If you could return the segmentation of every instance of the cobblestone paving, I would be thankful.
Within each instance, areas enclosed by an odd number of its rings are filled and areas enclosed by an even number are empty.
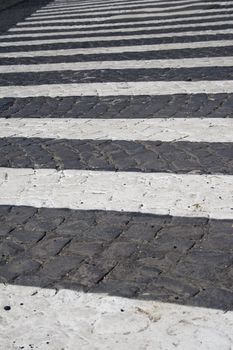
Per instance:
[[[19,118],[34,117],[73,118],[157,118],[184,118],[188,117],[197,118],[207,117],[216,118],[232,117],[233,98],[233,94],[197,94],[195,95],[150,96],[134,96],[104,97],[74,97],[54,98],[46,97],[24,98],[4,98],[0,100],[1,112],[2,117],[10,118],[12,117]]]
[[[233,301],[232,291],[233,263],[232,248],[233,241],[232,232],[232,220],[221,221],[202,218],[185,218],[147,215],[132,213],[125,213],[94,211],[73,211],[65,209],[40,209],[25,207],[0,206],[1,231],[0,270],[1,282],[44,287],[68,288],[94,292],[106,292],[110,294],[128,297],[135,297],[215,308],[230,309]]]
[[[7,24],[3,12],[0,16],[1,28],[0,43],[0,85],[1,89],[0,108],[0,118],[13,120],[33,118],[138,119],[151,119],[160,118],[177,120],[183,118],[199,120],[207,118],[232,121],[233,93],[222,93],[220,88],[225,86],[226,82],[233,85],[233,6],[231,1],[185,2],[184,8],[174,1],[144,2],[139,4],[125,1],[111,4],[118,11],[116,15],[107,1],[93,3],[93,9],[88,1],[74,1],[75,9],[69,7],[73,2],[56,0],[55,2],[41,1],[36,4],[25,0],[24,11],[21,4],[11,10],[14,18]],[[0,206],[0,281],[7,284],[75,290],[98,294],[103,292],[111,295],[220,309],[225,311],[233,310],[233,215],[225,215],[233,208],[228,208],[216,219],[211,211],[199,218],[193,208],[189,217],[161,216],[139,212],[115,212],[111,210],[111,197],[105,211],[93,210],[91,205],[85,210],[73,210],[58,208],[53,202],[53,208],[37,207],[32,196],[30,206],[17,206],[13,199],[9,204],[6,187],[7,177],[0,179],[0,194],[7,205]],[[179,138],[168,142],[143,140],[143,136],[133,141],[91,138],[84,139],[42,138],[32,134],[26,137],[0,137],[0,168],[72,170],[80,174],[83,170],[108,172],[169,173],[187,176],[191,174],[233,177],[233,149],[232,142],[219,141],[219,137],[209,142],[195,142]],[[50,97],[43,91],[36,97],[17,98],[7,95],[7,87],[30,86],[32,90],[44,84],[58,84],[61,88],[69,84],[85,84],[126,82],[157,82],[177,82],[177,88],[185,83],[198,82],[196,93],[175,93],[158,96],[133,94],[101,97],[98,89],[94,96],[85,96],[84,92],[64,97]],[[39,65],[75,63],[90,63],[90,69],[45,69]],[[148,68],[147,60],[164,60],[171,63],[171,67]],[[143,67],[127,69],[119,68],[123,61],[135,61]],[[115,69],[95,68],[96,62],[108,62],[115,61]],[[216,187],[214,194],[206,193],[207,203],[222,199]],[[206,82],[217,82],[217,92],[208,94],[205,88]],[[104,195],[109,189],[107,181],[98,193]],[[184,59],[193,59],[193,66],[185,66]],[[164,203],[166,198],[157,198],[155,190],[154,197],[156,202]],[[233,139],[233,127],[226,131]],[[64,188],[64,196],[73,196],[72,189],[68,194]],[[21,193],[27,192],[27,185],[22,185]],[[203,194],[203,188],[196,188],[196,193]],[[220,64],[212,63],[214,58],[221,60]],[[229,197],[233,197],[232,188],[229,188]],[[179,205],[180,198],[175,198],[174,202]],[[32,64],[36,66],[32,72],[29,68]],[[35,11],[42,7],[44,12]],[[81,13],[79,6],[87,13]]]
[[[64,169],[74,169],[122,171],[160,172],[183,173],[209,174],[214,173],[233,175],[233,162],[232,157],[233,151],[233,147],[232,143],[178,142],[155,142],[145,141],[143,142],[125,141],[63,140],[27,138],[2,138],[0,141],[0,167],[28,168],[54,168],[59,170]]]

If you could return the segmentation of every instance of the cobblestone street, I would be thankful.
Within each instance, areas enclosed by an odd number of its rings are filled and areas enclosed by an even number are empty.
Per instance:
[[[148,350],[233,350],[233,19],[233,1],[207,0],[25,0],[0,11],[0,350],[73,350],[77,349]]]

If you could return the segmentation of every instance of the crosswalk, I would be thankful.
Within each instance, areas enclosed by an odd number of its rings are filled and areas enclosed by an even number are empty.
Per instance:
[[[97,0],[54,0],[0,35],[0,217],[6,228],[7,240],[22,247],[9,250],[9,262],[0,266],[0,274],[5,282],[24,285],[54,286],[58,283],[64,286],[74,281],[88,291],[97,288],[120,294],[119,285],[124,286],[129,296],[157,298],[166,302],[172,302],[225,309],[233,308],[233,295],[229,280],[232,280],[233,168],[233,1],[169,0]],[[86,249],[66,251],[79,239]],[[36,262],[15,267],[16,260],[29,258]],[[113,253],[106,253],[117,243],[126,245]],[[178,288],[174,283],[160,287],[170,278],[184,286]],[[214,276],[202,270],[203,266],[210,270],[211,263]],[[22,234],[31,230],[31,241]],[[49,243],[52,235],[61,243]],[[58,258],[69,259],[73,261],[62,263]],[[64,272],[51,273],[57,267]],[[42,244],[44,249],[36,251],[36,247]],[[164,240],[159,246],[160,232]],[[29,265],[36,267],[30,272]],[[201,260],[202,266],[195,270]]]

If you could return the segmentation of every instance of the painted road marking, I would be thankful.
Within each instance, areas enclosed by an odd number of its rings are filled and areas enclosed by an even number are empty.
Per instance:
[[[233,34],[233,29],[222,29],[218,30],[210,30],[194,31],[176,32],[152,34],[154,37],[161,38],[180,37],[193,36],[206,35],[210,36],[212,35],[217,36],[215,35]],[[38,34],[40,37],[61,36],[78,35],[93,34],[97,33],[94,29],[90,31],[66,31],[56,32],[36,33],[16,34],[0,35],[0,39],[25,38],[38,37]],[[105,33],[122,32],[127,32],[148,31],[152,30],[157,27],[151,27],[142,27],[138,29],[134,28],[121,28],[107,31],[103,30],[99,30],[98,29],[98,33]]]
[[[153,141],[161,140],[165,142],[178,141],[205,142],[232,142],[233,138],[233,119],[229,118],[189,118],[165,119],[167,118],[141,119],[96,119],[44,118],[15,118],[11,119],[0,119],[0,137],[24,137],[31,138],[36,137],[43,138],[66,139],[76,139],[83,140],[87,139],[102,140],[123,140],[132,141],[136,140]]]
[[[208,94],[233,93],[233,80],[206,81],[194,81],[190,82],[184,81],[175,81],[167,82],[163,81],[139,82],[124,82],[96,83],[66,84],[51,84],[19,86],[0,86],[0,98],[5,98],[10,97],[14,98],[35,97],[42,96],[55,97],[78,96],[143,96],[148,95],[152,96],[159,95],[190,94],[202,94],[200,93]]]
[[[88,210],[110,210],[136,212],[166,215],[167,214],[185,217],[207,217],[219,219],[233,219],[232,205],[233,195],[233,175],[203,175],[155,173],[120,172],[102,171],[69,170],[59,171],[51,169],[0,168],[0,205],[20,205],[53,208],[64,208]]]
[[[67,38],[58,39],[56,38],[52,39],[32,40],[18,41],[16,42],[12,41],[0,42],[0,47],[6,47],[27,46],[31,46],[55,44],[60,44],[58,43],[67,44],[72,43],[91,42],[108,41],[112,42],[113,41],[134,40],[151,39],[161,37],[157,34],[143,34],[137,35],[133,34],[133,35],[106,36],[98,37],[95,36],[91,37]],[[191,48],[194,47],[194,49],[199,42],[192,42],[187,43],[175,43],[161,44],[157,44],[157,47],[172,49],[175,47],[178,49],[185,47]],[[232,46],[233,40],[223,40],[216,42],[221,42],[222,46],[227,46],[230,42]],[[212,41],[206,41],[205,44],[207,45],[211,45]],[[198,36],[198,33],[193,34]],[[233,20],[232,23],[233,25]],[[202,25],[205,26],[207,25]]]
[[[174,6],[169,6],[171,7],[155,7],[140,9],[118,10],[106,11],[98,12],[91,12],[87,11],[85,14],[81,13],[76,14],[74,13],[75,12],[66,14],[62,13],[59,14],[53,13],[49,15],[36,15],[28,17],[24,20],[32,20],[52,18],[69,17],[76,17],[74,16],[80,17],[90,15],[98,15],[102,17],[103,15],[114,14],[141,13],[143,12],[156,13],[160,11],[165,12],[165,11],[174,10]],[[205,5],[203,6],[214,5],[219,5],[219,2],[216,3],[212,2],[201,2],[197,4],[188,4],[177,6],[176,5],[175,9],[180,9],[190,7],[200,6]]]
[[[183,349],[195,350],[199,348],[207,350],[226,350],[231,348],[233,341],[232,329],[233,317],[233,312],[200,307],[189,306],[148,300],[140,300],[133,298],[126,298],[109,295],[105,293],[84,293],[76,290],[39,288],[38,286],[24,286],[5,284],[0,284],[1,308],[10,303],[13,307],[14,312],[3,312],[4,321],[1,326],[2,331],[1,342],[3,349],[7,349],[15,338],[15,347],[19,348],[24,344],[33,344],[35,348],[40,348],[41,344],[45,344],[44,348],[48,347],[47,342],[54,345],[50,349],[91,349],[93,344],[100,349],[142,349],[145,345],[145,338],[149,349],[172,349],[176,343]]]
[[[119,8],[120,9],[140,8],[142,9],[149,5],[149,6],[158,5],[156,6],[165,5],[171,5],[171,2],[157,3],[153,1],[148,1],[141,4],[140,2],[138,3],[133,3],[135,4],[125,2],[123,3],[115,3],[111,2],[111,4],[97,5],[93,3],[88,6],[83,6],[82,4],[78,5],[72,5],[68,7],[65,6],[60,8],[54,8],[44,7],[39,10],[35,11],[31,16],[35,16],[38,14],[44,14],[49,13],[47,14],[56,13],[65,13],[74,11],[78,11],[81,13],[86,12],[90,12],[98,10],[101,12],[101,10],[109,9],[113,9],[114,10]],[[198,6],[198,0],[192,1],[194,0],[180,0],[175,2],[177,3],[175,4],[189,3],[191,4],[196,3]]]
[[[88,48],[66,49],[42,50],[30,51],[8,52],[0,52],[0,57],[37,57],[44,56],[42,57],[63,56],[69,56],[83,54],[87,55],[90,54],[107,54],[129,52],[139,52],[175,50],[190,49],[199,48],[220,47],[224,47],[233,46],[233,40],[222,40],[217,41],[208,41],[185,43],[172,43],[166,44],[144,45],[121,46],[111,47],[102,47]]]
[[[44,25],[42,24],[61,23],[73,23],[78,22],[78,23],[94,21],[92,22],[102,22],[112,20],[123,19],[132,18],[148,18],[153,17],[153,14],[131,14],[127,15],[117,15],[106,17],[101,18],[101,17],[80,18],[76,19],[61,19],[37,21],[38,20],[32,21],[17,22],[17,26],[28,26],[36,24]],[[202,10],[204,9],[196,10],[184,11],[172,12],[172,16],[199,14],[204,12],[205,13],[217,13],[222,12],[226,13],[228,11],[232,11],[233,9],[227,9],[223,8],[225,9],[207,10]],[[162,12],[160,14],[159,12],[155,14],[158,17],[166,17],[170,14]]]
[[[56,25],[51,26],[47,25],[45,26],[41,25],[37,27],[33,26],[34,27],[18,27],[12,28],[7,32],[15,32],[15,31],[19,32],[28,31],[28,32],[45,30],[59,30],[68,29],[72,30],[77,29],[98,28],[106,28],[110,27],[112,30],[112,27],[121,27],[117,28],[124,32],[128,30],[128,26],[133,26],[132,30],[138,31],[142,28],[148,28],[144,26],[141,27],[137,25],[168,23],[183,22],[189,22],[189,26],[192,27],[194,24],[196,28],[197,27],[197,23],[192,24],[192,20],[200,20],[204,21],[205,19],[224,18],[232,18],[233,14],[228,14],[226,17],[226,14],[216,14],[218,15],[213,15],[202,17],[204,16],[187,16],[184,18],[171,18],[160,20],[154,20],[138,21],[136,22],[132,21],[112,23],[100,23],[80,25],[60,25],[56,26]],[[204,23],[198,23],[198,27],[205,23],[207,28],[210,24],[216,25],[216,22],[208,22]],[[188,26],[185,24],[178,24],[177,28],[182,28]],[[232,21],[231,20],[228,24],[228,20],[223,22],[230,25]],[[166,28],[165,26],[161,26],[162,29]],[[157,29],[161,27],[156,26]],[[168,28],[172,28],[170,25]],[[107,32],[104,29],[103,32]]]
[[[212,57],[196,58],[172,59],[150,60],[139,60],[105,61],[76,62],[64,63],[54,63],[38,64],[16,65],[0,65],[0,73],[27,73],[32,72],[69,71],[98,70],[106,69],[104,70],[137,69],[153,69],[176,68],[185,68],[208,67],[233,67],[233,56],[227,56],[225,57]]]

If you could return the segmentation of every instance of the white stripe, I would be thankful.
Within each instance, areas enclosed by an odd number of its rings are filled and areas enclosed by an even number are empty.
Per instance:
[[[128,9],[137,7],[142,9],[149,5],[155,5],[155,4],[152,0],[152,4],[151,2],[146,2],[142,4],[122,4],[116,3],[118,4],[104,5],[94,5],[94,4],[87,6],[82,6],[74,5],[70,8],[54,8],[50,9],[50,8],[46,9],[46,8],[38,10],[32,14],[32,16],[36,16],[37,14],[41,14],[62,13],[66,13],[74,11],[79,11],[80,13],[87,12],[92,12],[92,11],[108,9],[108,10],[112,9],[114,10],[119,8],[120,9]],[[177,1],[176,4],[188,3],[192,4],[195,2],[192,0],[180,0],[182,1]],[[166,4],[171,5],[171,2],[166,2],[162,5]],[[197,5],[199,0],[195,0]],[[160,5],[162,4],[158,4],[156,5]]]
[[[0,47],[6,47],[29,46],[45,45],[54,44],[58,44],[60,43],[65,44],[74,43],[89,42],[110,41],[114,41],[150,39],[164,37],[165,34],[159,34],[142,34],[136,35],[138,34],[127,35],[121,36],[123,35],[107,36],[92,36],[73,38],[59,38],[49,39],[45,38],[40,40],[35,40],[13,41],[0,41]],[[178,48],[188,45],[191,49],[191,47],[196,47],[197,42],[193,42],[189,43],[180,43],[172,44],[174,43],[162,44],[157,44],[157,46],[166,47],[167,44],[168,49],[174,46]],[[229,43],[229,42],[233,43],[233,40],[222,40],[223,46],[225,46],[224,43]],[[163,28],[168,27],[168,29],[178,27],[178,25],[174,25],[172,26],[163,26]],[[220,26],[220,23],[224,26],[224,22],[218,22]],[[186,26],[190,28],[192,27],[188,23]],[[206,27],[206,23],[201,26]],[[166,34],[165,38],[170,34]],[[178,34],[178,36],[183,36],[183,34],[181,35]],[[197,26],[195,25],[192,26],[195,27]],[[233,24],[233,21],[230,22]],[[197,35],[195,31],[195,35]]]
[[[47,26],[29,27],[31,28],[25,27],[18,27],[9,29],[8,32],[19,32],[26,31],[31,33],[33,31],[49,30],[76,29],[80,29],[95,28],[95,34],[101,30],[96,30],[96,28],[106,28],[110,27],[112,31],[124,31],[122,32],[128,31],[129,28],[124,27],[125,25],[132,26],[131,31],[137,31],[139,27],[136,26],[143,24],[150,24],[173,23],[180,22],[180,18],[170,18],[172,19],[155,20],[139,21],[135,22],[113,23],[109,23],[103,24],[99,23],[95,24],[79,25],[69,25]],[[219,18],[224,18],[227,16],[224,14],[219,15],[204,16],[206,17],[201,16],[197,16],[193,17],[186,16],[182,21],[189,21],[190,27],[195,25],[197,28],[197,23],[193,24],[191,20],[201,20]],[[204,23],[198,23],[198,27],[204,25],[208,27],[210,25],[216,25],[216,22],[208,22]],[[187,27],[187,24],[178,24],[177,28]],[[227,17],[232,19],[233,14],[228,14]],[[112,27],[121,27],[118,29],[112,29]],[[224,23],[229,24],[225,20]],[[147,27],[143,27],[145,31]],[[163,29],[165,26],[160,27]],[[105,33],[105,29],[102,32]],[[231,20],[229,23],[231,24]],[[46,34],[48,33],[43,33]]]
[[[0,168],[0,205],[18,205],[55,208],[64,208],[88,210],[109,210],[139,212],[163,215],[209,217],[219,219],[233,219],[232,205],[233,201],[233,176],[225,175],[203,175],[155,173],[116,172],[71,170],[57,171],[53,169],[26,169]]]
[[[102,17],[102,15],[115,14],[139,13],[143,12],[156,13],[160,11],[164,12],[164,11],[180,9],[188,7],[197,6],[195,3],[195,5],[185,4],[186,5],[182,5],[174,7],[174,6],[164,8],[158,7],[152,8],[144,8],[143,10],[139,9],[121,10],[104,11],[100,12],[87,12],[86,14],[80,13],[80,12],[76,14],[77,13],[72,12],[68,14],[62,14],[64,13],[57,14],[53,13],[50,15],[36,15],[26,18],[26,20],[33,20],[53,18],[74,17],[80,17],[88,15],[88,14],[95,15]],[[197,5],[199,6],[204,5],[208,5],[212,4],[213,5],[217,3],[214,3],[208,2],[204,3],[202,2]]]
[[[4,119],[0,118],[0,137],[25,137],[30,138],[37,137],[42,138],[65,139],[78,139],[83,140],[87,139],[104,140],[119,140],[136,141],[134,140],[173,142],[173,141],[206,142],[233,142],[233,118],[174,118],[128,119],[100,119],[40,118],[22,118]]]
[[[41,25],[45,24],[58,23],[73,23],[77,22],[79,23],[92,22],[90,21],[97,22],[102,22],[110,20],[123,19],[127,19],[127,18],[131,19],[138,18],[149,18],[153,16],[154,15],[149,14],[133,14],[121,15],[117,15],[106,17],[100,18],[102,17],[96,17],[72,19],[61,19],[37,21],[26,21],[17,23],[17,26],[32,26],[36,24],[40,24]],[[233,10],[233,8],[231,9],[220,9],[204,10],[202,9],[198,10],[180,11],[176,12],[172,12],[172,16],[187,15],[206,13],[215,13],[231,11]],[[158,12],[154,16],[159,17],[167,17],[171,16],[171,13]]]
[[[46,50],[39,51],[39,50],[34,51],[10,52],[0,52],[0,57],[49,57],[61,55],[62,56],[67,56],[83,54],[87,55],[90,54],[107,54],[129,52],[140,52],[172,50],[187,49],[201,48],[216,47],[222,47],[233,46],[233,41],[229,40],[223,41],[207,41],[203,42],[181,43],[160,44],[154,45],[142,45],[130,46],[108,47],[85,48],[75,49]]]
[[[46,11],[68,10],[77,9],[83,10],[95,9],[114,8],[120,8],[131,5],[135,7],[136,6],[142,6],[155,5],[157,6],[166,5],[170,6],[174,4],[174,2],[168,1],[160,2],[148,1],[150,0],[142,2],[143,1],[133,2],[115,2],[96,4],[81,4],[83,5],[77,4],[73,4],[50,6],[46,6],[40,9]],[[226,1],[228,2],[224,2],[224,5],[231,5],[233,1]],[[179,1],[175,3],[189,3],[191,2],[189,1]],[[196,0],[195,1],[190,3],[192,3],[198,5],[201,0],[196,1]]]
[[[145,349],[145,338],[148,350],[155,349],[172,350],[178,344],[177,350],[230,350],[233,342],[232,328],[233,320],[233,312],[201,307],[195,307],[155,301],[149,298],[150,294],[143,293],[146,300],[141,300],[134,298],[124,298],[101,293],[84,293],[76,290],[62,289],[47,289],[32,285],[28,287],[9,284],[0,284],[1,302],[0,306],[3,311],[5,305],[11,305],[13,309],[9,312],[3,312],[4,321],[1,325],[1,342],[2,350],[14,350],[8,346],[15,340],[15,349],[20,349],[22,344],[33,344],[32,349],[55,350],[61,349],[70,350],[78,349],[87,350],[102,349],[122,350],[129,349],[140,350]],[[140,272],[145,264],[157,258],[140,259]],[[117,240],[109,247],[117,248]],[[213,267],[213,274],[217,268],[218,262]],[[106,247],[103,254],[110,252]],[[184,290],[182,285],[177,294]],[[205,304],[205,294],[201,303]],[[35,280],[32,272],[31,282]],[[52,276],[51,266],[48,273]],[[123,281],[127,281],[125,276],[122,276]],[[59,255],[54,258],[59,260]],[[183,281],[187,283],[184,276]],[[66,220],[69,226],[69,219]],[[30,282],[30,277],[26,279]],[[76,278],[76,282],[81,282]]]
[[[52,84],[20,86],[0,86],[0,98],[15,97],[15,98],[34,97],[44,96],[53,97],[82,96],[126,96],[163,95],[186,94],[199,94],[204,93],[208,94],[233,93],[233,80],[228,80],[226,81],[222,80],[220,81],[197,81],[193,82],[179,81],[173,81],[169,82],[161,81],[139,82],[127,82],[95,83],[69,84]]]
[[[0,65],[0,73],[40,72],[63,71],[73,71],[94,70],[111,69],[109,70],[122,69],[152,69],[159,68],[157,69],[170,68],[183,68],[206,67],[233,67],[233,56],[226,57],[212,57],[196,58],[153,60],[144,60],[106,61],[75,62],[67,63],[53,63],[39,64],[17,65]]]
[[[152,34],[154,39],[156,34],[156,38],[177,37],[195,36],[200,35],[214,35],[214,36],[218,34],[233,34],[233,29],[222,29],[224,30],[218,29],[220,30],[210,30],[194,31],[176,32],[172,32],[153,34]],[[81,31],[59,32],[43,33],[36,33],[30,34],[32,33],[20,34],[0,35],[0,40],[3,39],[35,37],[38,37],[38,34],[40,37],[55,36],[60,36],[85,34],[93,34],[97,32],[93,30],[90,31],[83,32]],[[145,28],[138,28],[140,29],[135,28],[123,29],[115,29],[108,31],[103,30],[99,30],[98,33],[104,33],[123,32],[127,31],[128,32],[134,32],[139,30],[148,31],[152,30],[157,27],[149,27],[149,26]]]
[[[49,11],[69,9],[75,8],[82,9],[100,8],[113,7],[122,7],[131,5],[135,7],[136,6],[145,6],[150,4],[163,5],[169,5],[173,4],[173,2],[164,0],[165,1],[159,1],[147,0],[143,1],[139,0],[135,0],[132,5],[132,1],[109,1],[97,3],[90,2],[88,3],[71,3],[55,5],[48,5],[43,7],[38,11],[45,11],[49,10]],[[188,0],[184,0],[182,1],[180,0],[175,3],[180,3],[197,2],[197,3],[201,0],[194,0],[192,1]],[[229,4],[232,1],[228,1]]]
[[[104,4],[106,4],[106,5],[114,3],[115,4],[123,4],[132,3],[132,1],[127,0],[107,0],[103,1],[81,1],[83,2],[77,1],[55,1],[44,6],[42,7],[50,7],[51,5],[56,7],[57,6],[77,5],[81,6],[92,5],[100,6]],[[133,2],[137,4],[140,3],[144,3],[151,2],[156,4],[160,4],[173,3],[175,2],[171,0],[136,0]],[[176,0],[175,3],[180,2],[181,0]],[[184,2],[191,1],[189,0],[182,0]],[[193,0],[193,2],[199,1],[201,0]],[[231,1],[233,0],[227,0],[227,2]]]

